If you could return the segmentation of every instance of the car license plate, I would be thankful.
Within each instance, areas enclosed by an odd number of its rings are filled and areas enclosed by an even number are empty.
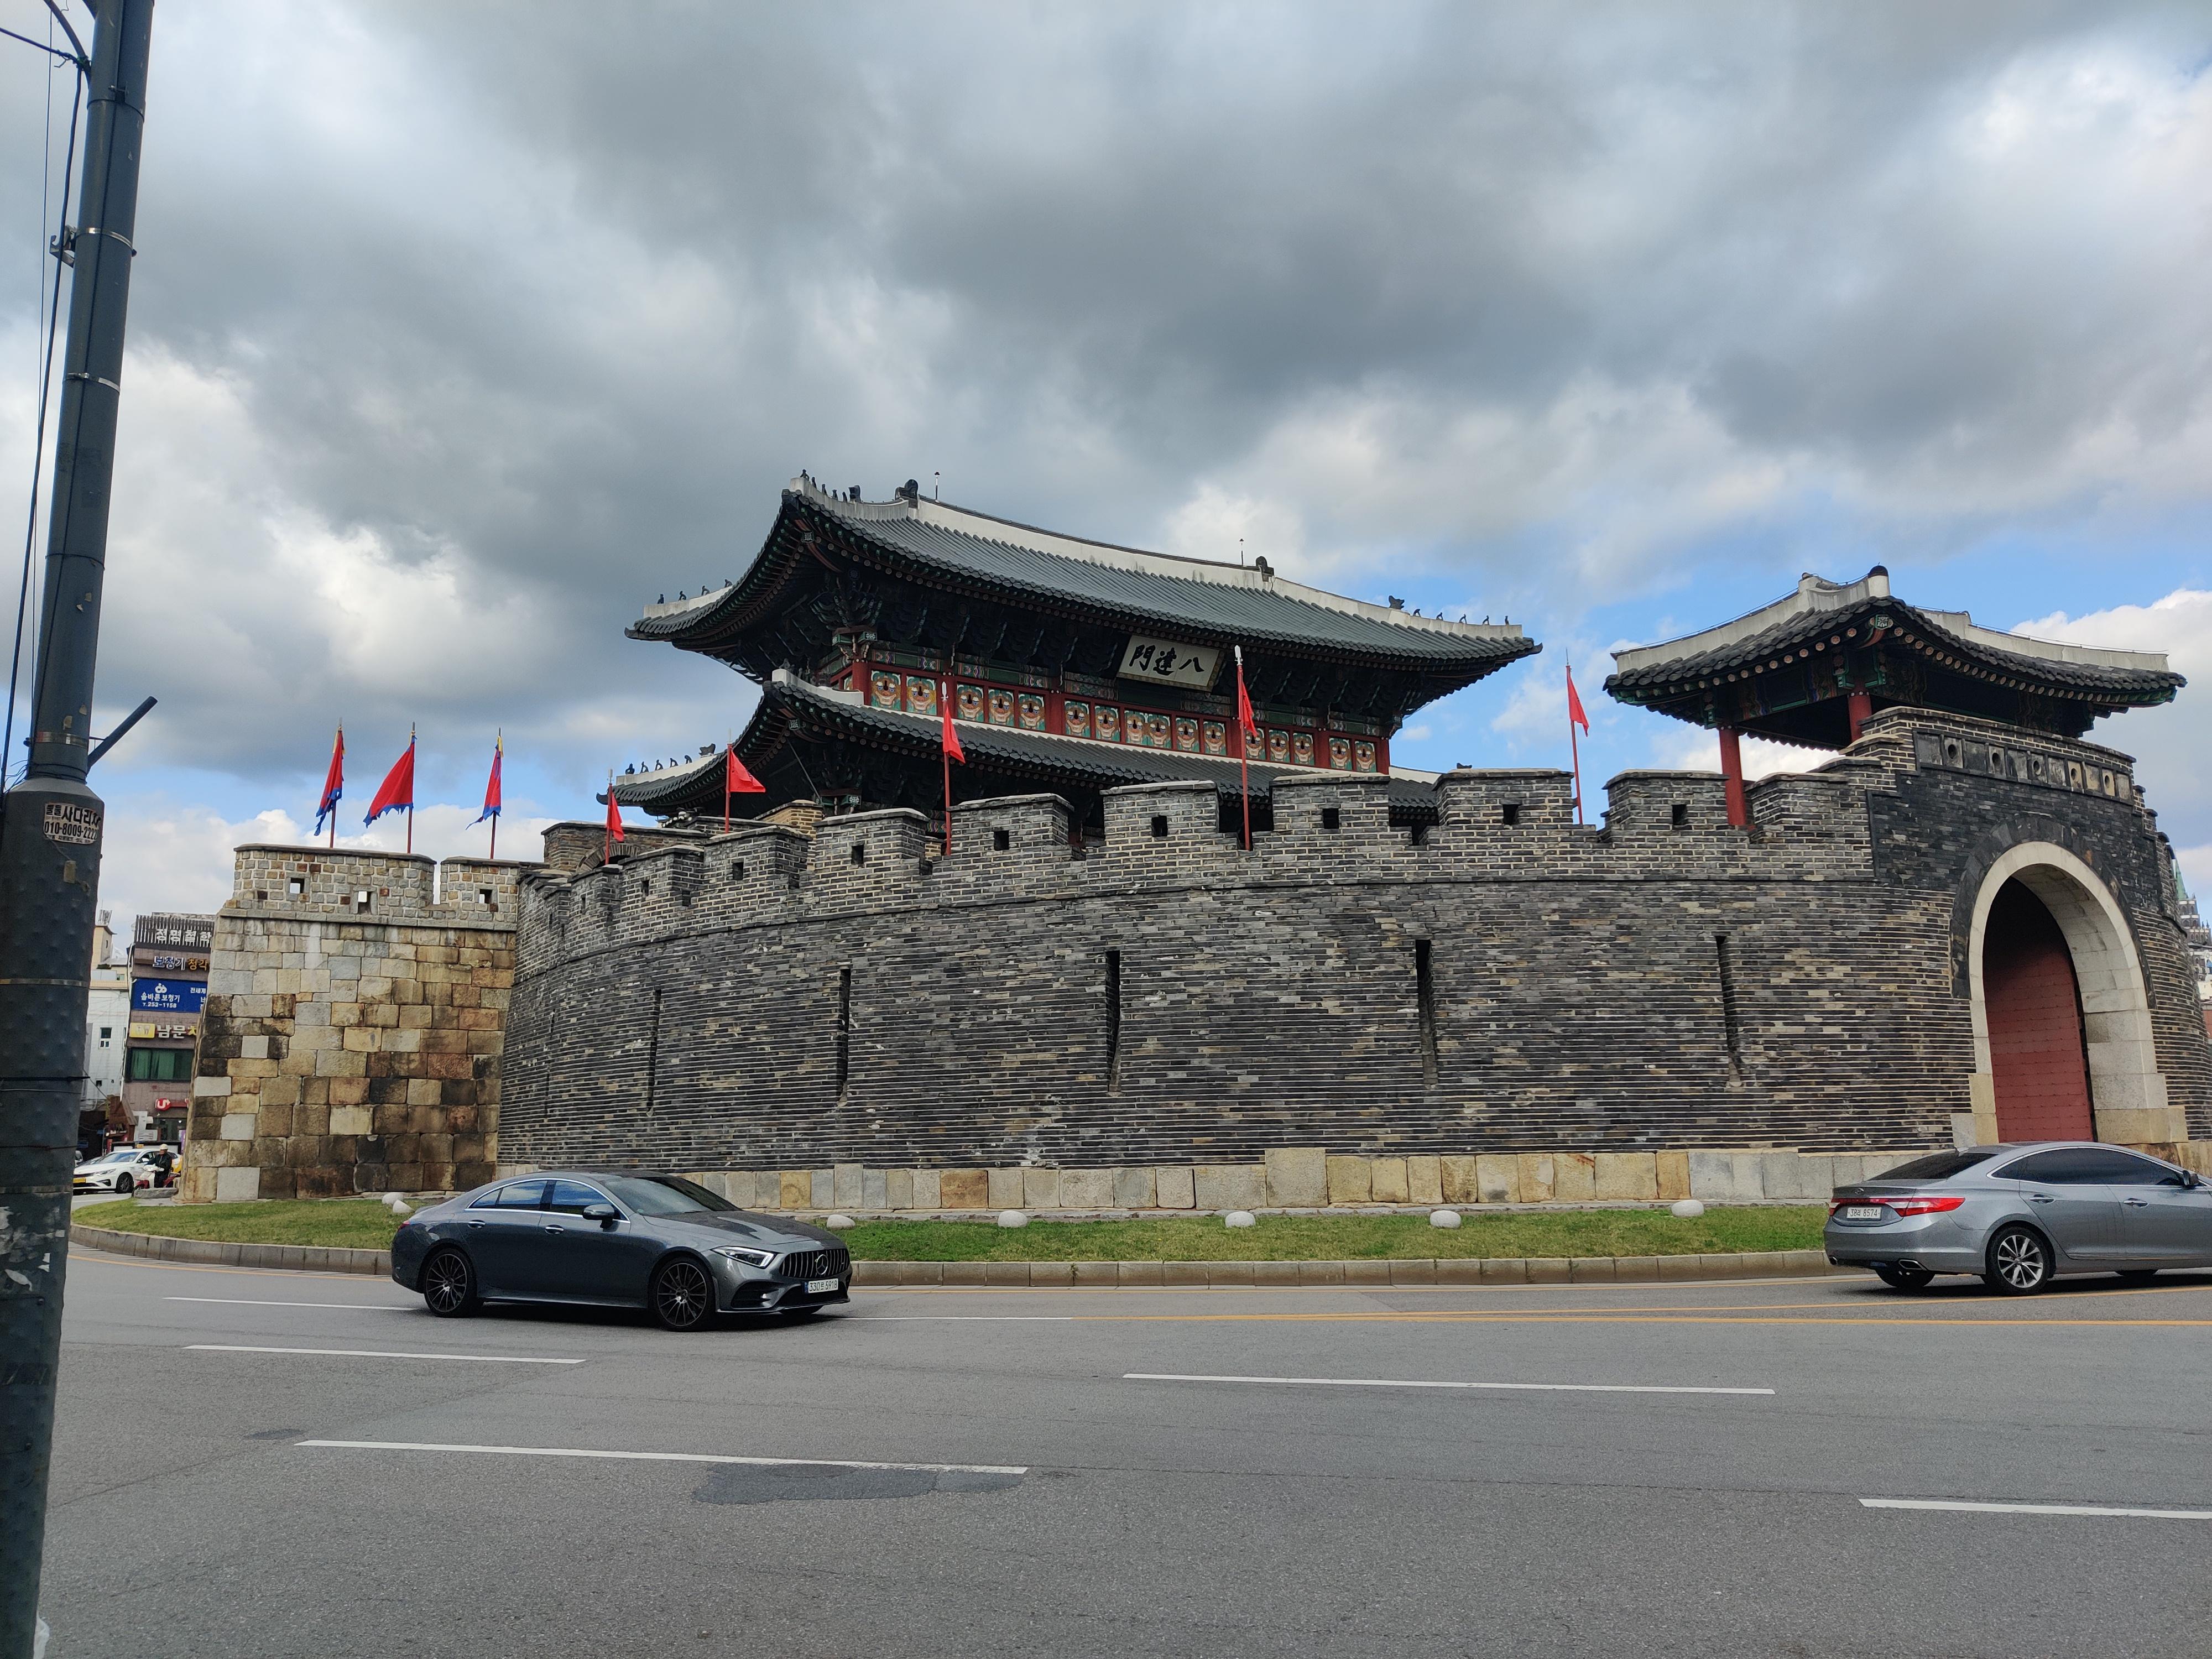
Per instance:
[[[1843,1212],[1844,1218],[1850,1220],[1879,1220],[1884,1212],[1881,1206],[1862,1205],[1846,1206]]]
[[[812,1294],[835,1293],[840,1287],[840,1281],[837,1278],[814,1279],[806,1281],[804,1288],[806,1293]]]

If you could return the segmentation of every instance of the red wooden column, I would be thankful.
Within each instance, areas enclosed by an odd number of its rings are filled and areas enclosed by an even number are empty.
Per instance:
[[[1718,728],[1722,768],[1724,778],[1728,823],[1734,827],[1747,827],[1749,823],[1738,730],[1724,726]]]
[[[1873,714],[1870,693],[1863,690],[1854,690],[1849,692],[1847,701],[1850,740],[1853,744],[1859,740],[1863,725]]]

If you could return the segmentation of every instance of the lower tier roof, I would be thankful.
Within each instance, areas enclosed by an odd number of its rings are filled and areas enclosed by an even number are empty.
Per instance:
[[[779,672],[764,686],[759,707],[732,746],[766,793],[736,797],[729,807],[733,817],[754,817],[790,800],[853,793],[872,805],[940,806],[943,799],[939,718],[868,706],[861,698]],[[1085,816],[1103,790],[1154,782],[1206,781],[1230,798],[1244,793],[1237,759],[1133,746],[1007,726],[957,720],[954,726],[967,760],[951,768],[955,800],[1044,791],[1066,794]],[[659,771],[616,777],[612,791],[617,801],[666,819],[679,813],[716,818],[724,811],[722,753],[717,750]],[[1389,776],[1393,816],[1403,822],[1426,822],[1435,817],[1431,774],[1400,771]],[[1315,769],[1254,761],[1248,767],[1254,801],[1266,801],[1277,778],[1315,775]]]

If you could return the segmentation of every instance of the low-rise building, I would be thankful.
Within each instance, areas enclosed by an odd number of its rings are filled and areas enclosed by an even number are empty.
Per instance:
[[[130,963],[130,1020],[123,1091],[124,1108],[132,1120],[136,1139],[177,1142],[182,1138],[188,1112],[195,1051],[205,998],[215,918],[211,915],[155,913],[137,917]]]
[[[131,982],[128,964],[114,961],[114,939],[108,913],[103,912],[94,929],[87,1010],[84,1084],[81,1103],[80,1144],[88,1149],[100,1145],[110,1122],[110,1106],[119,1115],[126,1062],[127,1030],[130,1021]]]

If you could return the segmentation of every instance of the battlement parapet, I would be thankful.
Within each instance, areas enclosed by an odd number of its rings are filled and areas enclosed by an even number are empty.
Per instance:
[[[225,910],[248,908],[267,915],[378,922],[485,926],[512,929],[520,915],[519,886],[538,866],[525,862],[455,858],[439,862],[424,855],[255,842],[234,849],[234,891]]]
[[[1571,775],[1553,769],[1457,769],[1437,780],[1432,823],[1395,821],[1389,777],[1318,772],[1276,777],[1270,787],[1271,819],[1248,852],[1215,785],[1203,781],[1156,782],[1105,792],[1103,840],[1078,847],[1069,804],[1052,793],[1004,797],[956,804],[949,854],[924,813],[904,808],[820,817],[809,832],[759,821],[717,835],[696,830],[637,833],[615,865],[564,873],[556,866],[525,873],[519,886],[526,976],[577,953],[699,933],[793,924],[866,912],[1061,902],[1092,896],[1264,886],[1510,882],[1832,881],[1870,878],[1875,861],[1869,800],[1893,794],[1903,772],[1935,769],[2069,788],[2124,807],[2133,803],[2126,757],[2061,739],[2027,740],[1984,722],[1900,709],[1875,717],[1861,743],[1810,772],[1775,774],[1748,785],[1749,829],[1729,825],[1724,780],[1714,771],[1628,769],[1607,781],[1601,823],[1575,823]]]

